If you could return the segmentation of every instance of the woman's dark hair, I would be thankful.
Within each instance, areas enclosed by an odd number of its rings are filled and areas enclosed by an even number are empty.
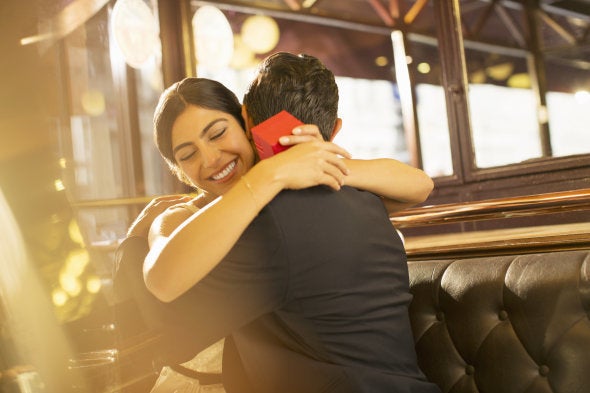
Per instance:
[[[175,121],[190,104],[202,108],[221,111],[232,115],[245,130],[245,125],[241,113],[241,105],[235,94],[221,83],[210,79],[189,77],[173,84],[162,93],[154,113],[154,138],[157,148],[170,168],[180,180],[190,185],[190,181],[183,175],[174,157],[172,147],[172,128]]]

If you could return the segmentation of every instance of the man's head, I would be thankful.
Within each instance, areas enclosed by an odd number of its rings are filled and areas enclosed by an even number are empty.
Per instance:
[[[254,126],[283,110],[287,111],[306,124],[316,124],[319,128],[324,140],[330,140],[336,125],[338,108],[338,90],[333,73],[329,70],[315,57],[303,54],[299,55],[284,52],[280,52],[267,57],[260,66],[257,75],[245,94],[243,103]]]

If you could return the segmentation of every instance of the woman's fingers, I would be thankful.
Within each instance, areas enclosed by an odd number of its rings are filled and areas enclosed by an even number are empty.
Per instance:
[[[292,135],[284,136],[279,139],[279,143],[284,146],[289,146],[302,143],[316,141],[323,141],[323,138],[317,126],[312,124],[306,124],[299,126],[295,127],[292,131]]]
[[[339,190],[343,184],[345,175],[343,173],[339,168],[329,163],[324,169],[321,175],[324,179],[323,184],[327,185],[335,190]]]
[[[329,148],[329,152],[330,151],[334,154],[347,158],[351,158],[352,157],[350,153],[345,149],[336,144],[335,144],[331,142],[325,142],[323,143],[328,144]]]
[[[328,166],[323,168],[330,168],[336,170],[343,175],[347,175],[349,171],[342,157],[350,158],[350,153],[341,147],[333,143],[329,142],[314,142],[316,143],[310,144],[311,148],[317,149],[316,151],[317,157],[321,162],[325,162]]]
[[[327,185],[335,190],[339,190],[344,183],[344,179],[347,175],[349,171],[343,159],[331,151],[327,150],[320,152],[314,160],[310,160],[309,165],[309,169],[313,174],[311,178],[316,178],[315,183]]]
[[[314,137],[309,135],[292,135],[288,136],[283,136],[279,138],[279,143],[283,146],[290,146],[307,142],[312,142],[316,140],[318,140]]]
[[[319,184],[322,184],[328,186],[334,190],[336,191],[340,190],[341,186],[335,178],[327,176],[324,181]]]
[[[347,157],[351,155],[344,149],[337,145],[330,142],[323,142],[316,141],[308,143],[300,144],[286,151],[269,158],[269,163],[272,159],[273,164],[284,181],[284,188],[299,189],[322,184],[330,187],[336,190],[339,190],[349,172],[346,162],[342,157]]]

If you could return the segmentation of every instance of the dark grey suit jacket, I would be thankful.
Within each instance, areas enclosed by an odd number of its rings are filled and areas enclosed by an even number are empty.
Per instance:
[[[421,393],[439,392],[437,387],[427,381],[418,367],[408,315],[410,296],[405,252],[401,240],[393,227],[379,198],[373,194],[347,187],[337,192],[322,186],[298,191],[282,191],[255,219],[221,263],[199,283],[170,305],[180,317],[176,325],[193,331],[193,339],[184,343],[184,350],[199,351],[223,337],[227,337],[223,369],[225,387],[229,393],[257,392],[304,393],[322,392]]]

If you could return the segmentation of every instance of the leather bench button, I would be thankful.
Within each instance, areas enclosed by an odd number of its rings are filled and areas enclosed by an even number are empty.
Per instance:
[[[467,365],[465,369],[466,374],[469,375],[473,375],[475,371],[475,368],[471,365]]]
[[[499,319],[503,321],[508,319],[508,314],[505,310],[501,310],[499,313]]]
[[[542,376],[547,376],[549,372],[549,367],[545,365],[543,365],[539,367],[539,374]]]
[[[441,311],[440,311],[436,313],[436,319],[439,321],[444,321],[444,313]]]

